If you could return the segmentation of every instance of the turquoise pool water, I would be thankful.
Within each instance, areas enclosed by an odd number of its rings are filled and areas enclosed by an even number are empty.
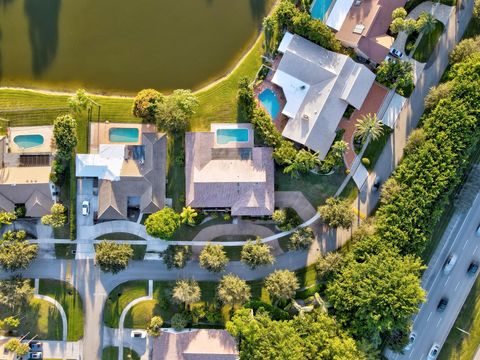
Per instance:
[[[260,101],[265,108],[273,119],[275,119],[278,114],[280,110],[280,104],[278,99],[276,95],[273,91],[269,89],[265,89],[262,93],[260,93],[258,97]]]
[[[109,131],[109,140],[112,142],[119,142],[123,143],[132,142],[138,142],[139,138],[139,129],[137,128],[111,128]]]
[[[42,135],[38,134],[34,134],[30,135],[19,135],[15,136],[13,140],[16,145],[23,149],[27,149],[42,145],[44,143],[44,139]]]
[[[232,142],[248,142],[249,138],[248,129],[244,128],[234,128],[230,129],[218,129],[216,133],[217,139],[217,143],[220,144],[226,144]]]
[[[311,8],[311,15],[312,17],[323,21],[325,20],[325,16],[332,2],[332,0],[315,0]]]

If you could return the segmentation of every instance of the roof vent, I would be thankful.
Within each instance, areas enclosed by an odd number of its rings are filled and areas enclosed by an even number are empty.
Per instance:
[[[301,90],[305,90],[306,86],[305,85],[301,85],[300,88]]]
[[[307,114],[303,114],[302,116],[302,120],[304,120],[308,121],[309,120],[309,116]]]
[[[353,33],[360,34],[362,34],[365,28],[365,26],[361,24],[358,24],[354,27],[353,32]]]

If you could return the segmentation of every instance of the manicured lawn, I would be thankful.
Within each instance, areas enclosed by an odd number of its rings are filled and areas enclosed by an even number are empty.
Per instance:
[[[194,226],[190,226],[183,223],[175,232],[173,238],[177,240],[188,241],[193,239],[199,232],[207,227],[214,225],[231,223],[231,221],[225,221],[222,216],[218,216],[202,224]]]
[[[420,36],[422,36],[413,55],[413,58],[418,61],[423,63],[427,62],[435,47],[437,43],[439,38],[443,32],[444,26],[440,21],[436,20],[434,28],[430,31]]]
[[[76,250],[76,244],[55,244],[55,255],[57,259],[73,259],[75,258],[75,254],[73,254],[73,251]]]
[[[376,140],[369,143],[364,153],[363,157],[367,158],[371,161],[369,165],[365,166],[369,172],[373,170],[377,161],[381,154],[390,136],[392,129],[387,126],[383,126],[383,134]]]
[[[113,289],[105,303],[104,312],[104,321],[105,325],[114,328],[118,328],[118,324],[122,310],[133,300],[148,295],[148,280],[139,280],[137,281],[131,281],[121,284],[114,289]]]
[[[331,175],[318,175],[311,173],[301,174],[299,178],[295,179],[288,174],[284,174],[281,168],[276,167],[275,174],[275,191],[301,191],[315,208],[325,202],[326,198],[333,196],[344,179],[346,175],[343,167]]]
[[[103,348],[102,355],[102,360],[118,360],[118,351],[119,351],[118,347],[110,346]],[[140,357],[135,351],[130,349],[126,347],[124,347],[123,354],[123,359],[126,360],[138,360],[141,358]]]
[[[173,136],[169,136],[167,146],[167,186],[166,191],[167,197],[172,199],[172,206],[176,211],[180,212],[185,205],[185,168],[184,164],[185,160],[184,145],[184,136],[178,135]]]
[[[40,279],[39,293],[53,298],[61,304],[67,316],[68,332],[68,341],[77,341],[83,337],[83,307],[82,300],[76,289],[66,282],[55,280],[48,280]]]
[[[480,342],[480,278],[478,278],[475,283],[463,306],[459,315],[453,326],[445,343],[442,348],[439,358],[439,360],[472,360]],[[462,329],[470,333],[470,335],[465,334],[458,330],[457,327]]]

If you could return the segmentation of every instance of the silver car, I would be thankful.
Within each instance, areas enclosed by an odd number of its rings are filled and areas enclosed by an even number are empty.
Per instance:
[[[445,275],[448,275],[452,270],[456,263],[457,259],[457,255],[455,254],[450,254],[445,262],[443,270]]]
[[[433,344],[428,354],[427,360],[433,360],[437,358],[440,349],[438,344]]]

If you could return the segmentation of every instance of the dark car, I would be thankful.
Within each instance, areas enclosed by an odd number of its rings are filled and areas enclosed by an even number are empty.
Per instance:
[[[378,188],[379,190],[381,184],[381,180],[380,176],[376,176],[376,177],[373,184],[372,189],[373,187],[373,191],[378,191]]]
[[[478,263],[474,262],[472,262],[471,264],[470,262],[469,268],[468,266],[467,273],[470,275],[474,275],[478,271],[478,267],[479,267]]]
[[[33,352],[37,352],[42,351],[42,343],[39,341],[30,341],[29,344],[30,350]]]
[[[445,310],[448,304],[448,299],[446,298],[442,298],[438,304],[437,309],[437,311],[442,312]]]

